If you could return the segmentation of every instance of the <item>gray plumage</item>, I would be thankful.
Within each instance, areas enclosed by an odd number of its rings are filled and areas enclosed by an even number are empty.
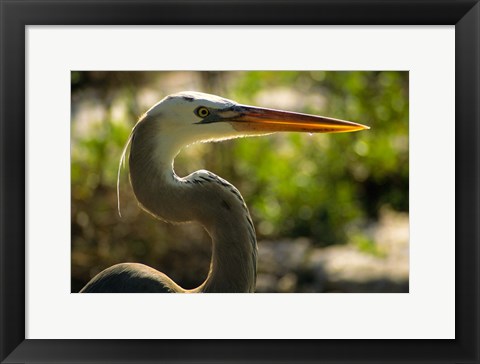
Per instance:
[[[182,288],[164,274],[150,267],[136,263],[122,263],[106,269],[95,276],[80,292],[85,293],[138,293],[142,292],[163,293],[254,292],[256,279],[257,245],[254,227],[247,207],[240,193],[232,184],[209,171],[201,170],[183,178],[176,175],[173,169],[173,160],[183,147],[196,142],[217,141],[239,137],[263,135],[278,131],[332,132],[361,130],[367,128],[362,125],[329,118],[247,106],[217,96],[194,92],[186,92],[166,97],[145,113],[133,129],[121,159],[121,165],[130,146],[129,160],[130,180],[135,195],[141,207],[156,218],[173,223],[196,221],[204,227],[212,239],[212,257],[208,277],[199,287],[189,290]]]

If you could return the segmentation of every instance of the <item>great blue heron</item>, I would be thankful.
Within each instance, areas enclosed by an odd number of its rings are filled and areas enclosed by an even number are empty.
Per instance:
[[[104,270],[95,276],[80,292],[122,292],[129,293],[152,292],[182,292],[187,293],[210,292],[254,292],[256,279],[257,245],[254,227],[247,207],[239,191],[229,182],[206,170],[197,171],[183,178],[176,175],[173,169],[173,160],[183,147],[197,142],[220,141],[240,137],[256,136],[277,132],[331,133],[356,131],[369,128],[361,124],[325,117],[243,105],[221,97],[197,92],[183,92],[168,96],[156,104],[145,113],[134,127],[122,155],[120,163],[124,161],[127,150],[130,145],[129,165],[131,185],[138,202],[143,209],[159,219],[170,222],[198,221],[203,226],[211,237],[213,246],[210,268],[207,278],[197,289],[185,290],[164,274],[146,265],[135,263],[118,264]]]

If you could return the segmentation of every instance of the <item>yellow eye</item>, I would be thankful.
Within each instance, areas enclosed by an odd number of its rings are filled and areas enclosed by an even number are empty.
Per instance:
[[[203,118],[207,117],[210,113],[208,109],[205,107],[200,107],[196,109],[196,113],[199,117]]]

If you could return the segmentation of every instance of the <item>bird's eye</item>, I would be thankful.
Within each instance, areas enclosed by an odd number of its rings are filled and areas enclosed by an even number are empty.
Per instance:
[[[199,117],[203,118],[207,117],[210,113],[210,111],[205,107],[200,107],[196,109],[195,112]]]

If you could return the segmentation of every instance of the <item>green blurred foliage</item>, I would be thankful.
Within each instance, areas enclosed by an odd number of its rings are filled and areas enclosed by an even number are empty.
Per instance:
[[[132,127],[140,115],[156,102],[168,94],[188,89],[217,94],[244,103],[323,115],[369,125],[372,129],[354,133],[313,135],[294,133],[284,133],[258,138],[239,139],[225,142],[190,146],[176,158],[175,167],[178,175],[185,175],[196,169],[206,168],[227,179],[239,188],[249,206],[259,239],[308,237],[321,246],[351,241],[365,250],[377,254],[374,243],[361,231],[377,218],[381,207],[387,206],[398,211],[408,211],[409,150],[408,145],[408,72],[386,71],[375,72],[273,71],[238,72],[83,72],[72,72],[72,131],[71,138],[72,226],[72,291],[77,291],[92,276],[110,265],[124,261],[138,261],[161,269],[189,288],[199,284],[207,274],[210,255],[209,248],[205,248],[208,237],[199,226],[173,226],[156,221],[138,208],[128,183],[127,170],[122,170],[121,187],[122,219],[117,212],[116,179],[120,155]]]

